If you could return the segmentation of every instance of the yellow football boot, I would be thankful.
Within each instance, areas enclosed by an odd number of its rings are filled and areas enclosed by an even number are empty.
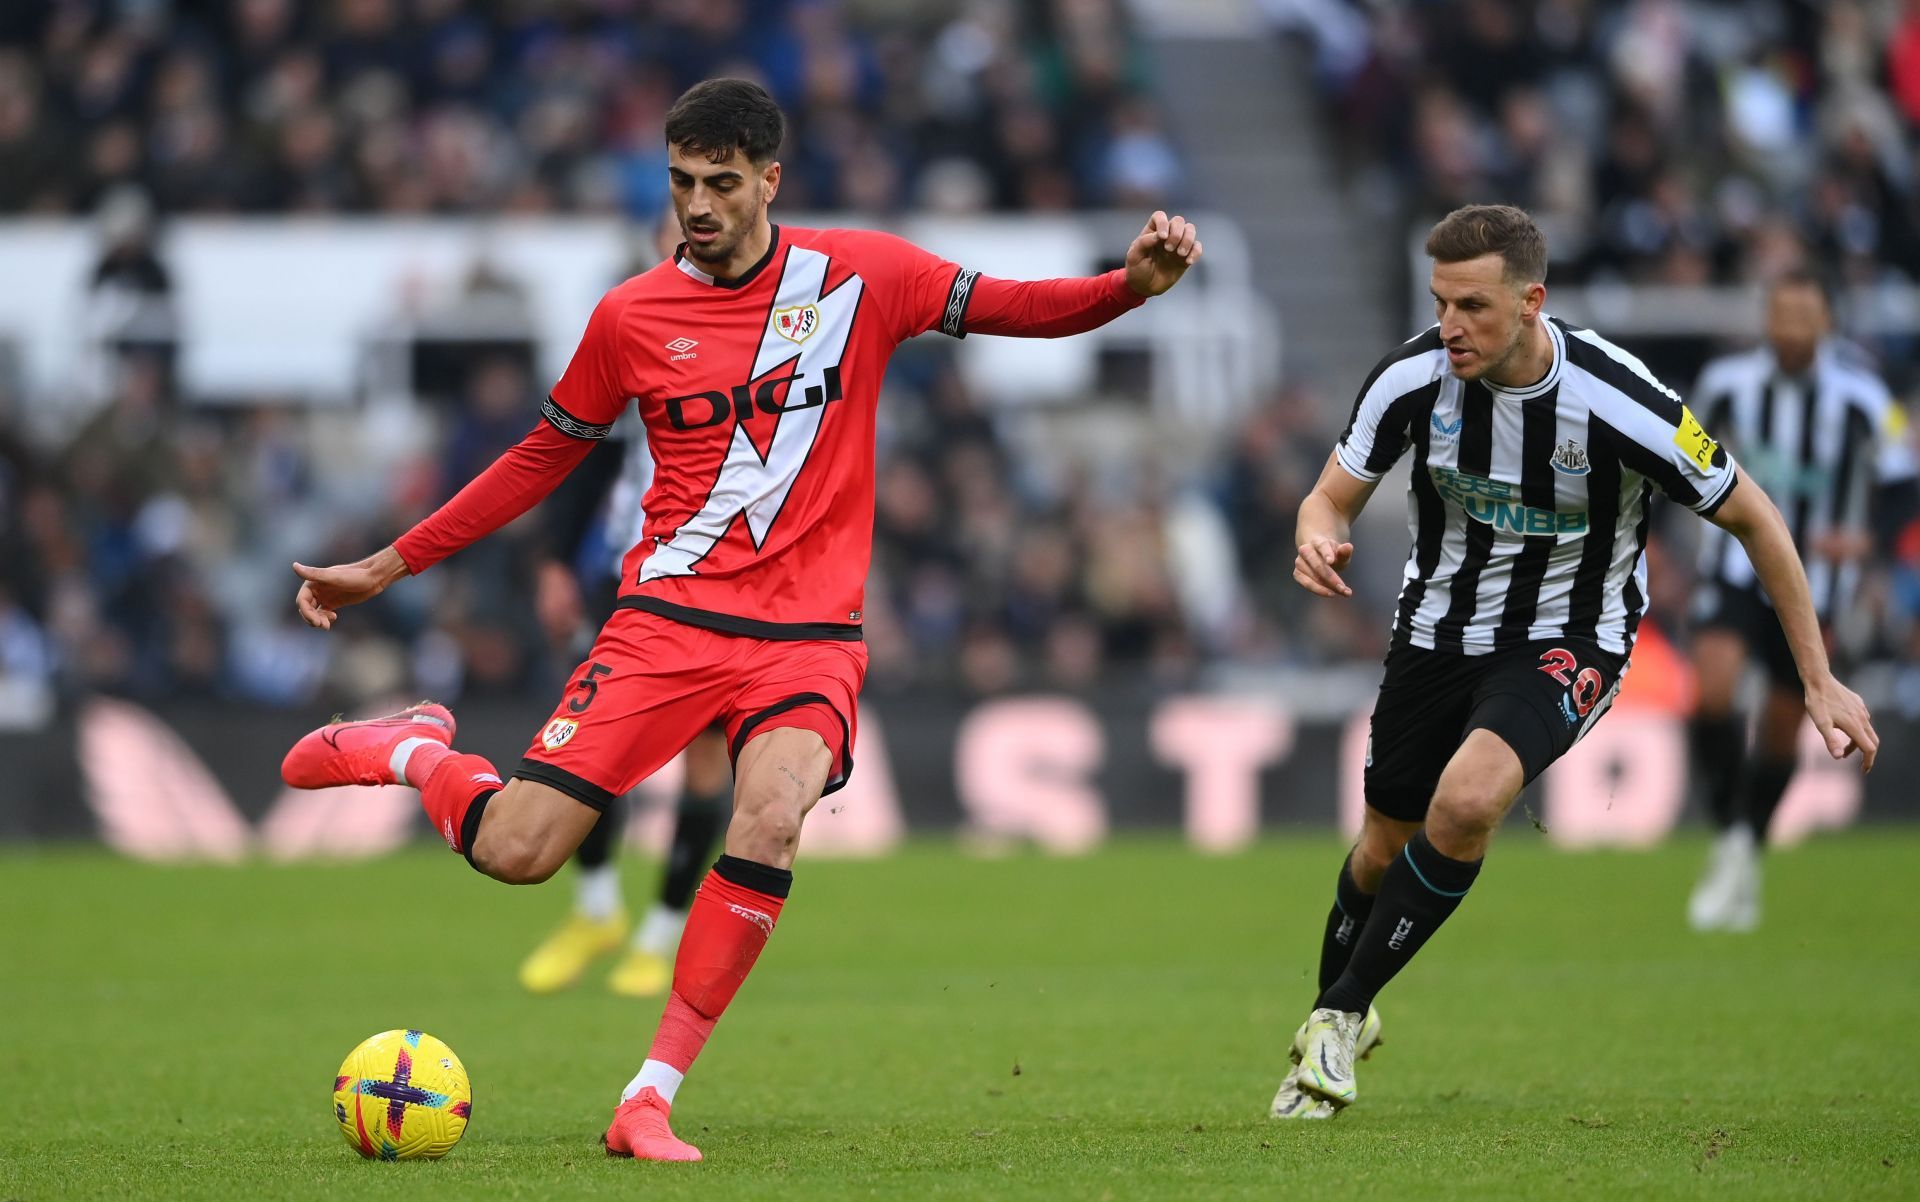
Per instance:
[[[619,948],[625,940],[629,924],[625,911],[617,911],[606,920],[594,920],[575,913],[533,951],[519,969],[519,980],[523,987],[535,994],[551,994],[568,988],[576,983],[595,960]]]
[[[668,990],[672,979],[673,961],[670,956],[662,956],[650,951],[635,948],[629,950],[616,965],[608,980],[608,989],[617,995],[641,999],[660,996]]]

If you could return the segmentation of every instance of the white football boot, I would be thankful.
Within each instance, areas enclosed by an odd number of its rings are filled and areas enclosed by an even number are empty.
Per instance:
[[[1371,1006],[1360,1023],[1348,1057],[1346,1101],[1337,1102],[1316,1091],[1310,1092],[1305,1083],[1313,1076],[1324,1076],[1323,1070],[1311,1069],[1307,1056],[1310,1030],[1322,1015],[1337,1015],[1341,1012],[1316,1010],[1296,1034],[1289,1051],[1292,1066],[1276,1094],[1270,1109],[1270,1118],[1293,1120],[1318,1120],[1332,1118],[1336,1110],[1352,1101],[1352,1061],[1367,1059],[1381,1043],[1381,1022],[1377,1009]],[[1343,1015],[1347,1020],[1355,1016]]]
[[[1688,921],[1694,930],[1746,932],[1757,928],[1760,917],[1760,853],[1753,830],[1743,823],[1732,827],[1718,837],[1710,850],[1706,868],[1689,900]]]

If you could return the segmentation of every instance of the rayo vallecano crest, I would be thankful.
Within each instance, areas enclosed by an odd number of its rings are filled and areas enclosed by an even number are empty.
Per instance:
[[[1557,471],[1568,475],[1579,476],[1587,474],[1591,470],[1587,452],[1579,443],[1570,438],[1560,443],[1555,449],[1551,461],[1553,468]]]
[[[775,309],[772,315],[772,322],[775,333],[797,344],[803,342],[818,330],[822,320],[816,303],[801,306]]]

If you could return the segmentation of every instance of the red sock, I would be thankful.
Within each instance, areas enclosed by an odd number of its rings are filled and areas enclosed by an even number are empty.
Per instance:
[[[706,877],[695,896],[677,953],[671,994],[648,1057],[684,1075],[702,1049],[717,1022],[748,975],[771,934],[791,886],[792,872],[723,854]],[[661,1092],[671,1101],[671,1087]]]
[[[406,763],[406,780],[418,783],[423,807],[435,828],[446,840],[452,850],[466,855],[475,831],[482,808],[474,804],[500,790],[503,782],[492,764],[483,757],[428,742],[412,752]]]

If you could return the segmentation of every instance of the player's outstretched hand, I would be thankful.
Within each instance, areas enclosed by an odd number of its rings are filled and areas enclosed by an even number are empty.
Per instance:
[[[1128,249],[1125,269],[1127,284],[1137,294],[1148,297],[1158,296],[1171,288],[1200,256],[1202,248],[1196,227],[1181,216],[1170,217],[1163,211],[1155,211]]]
[[[1338,572],[1350,562],[1353,550],[1352,542],[1337,543],[1327,538],[1317,538],[1301,545],[1298,550],[1294,567],[1294,578],[1310,592],[1322,597],[1343,597],[1352,595],[1352,589],[1345,584]]]
[[[1829,674],[1823,681],[1809,684],[1806,690],[1806,708],[1834,760],[1843,759],[1858,749],[1862,756],[1862,772],[1871,771],[1876,758],[1879,740],[1871,721],[1869,711],[1860,697]]]
[[[391,546],[357,563],[320,568],[294,563],[292,568],[303,581],[296,595],[296,607],[300,615],[309,625],[323,630],[330,629],[339,608],[363,602],[379,594],[394,581],[408,574],[408,569],[395,549]]]

